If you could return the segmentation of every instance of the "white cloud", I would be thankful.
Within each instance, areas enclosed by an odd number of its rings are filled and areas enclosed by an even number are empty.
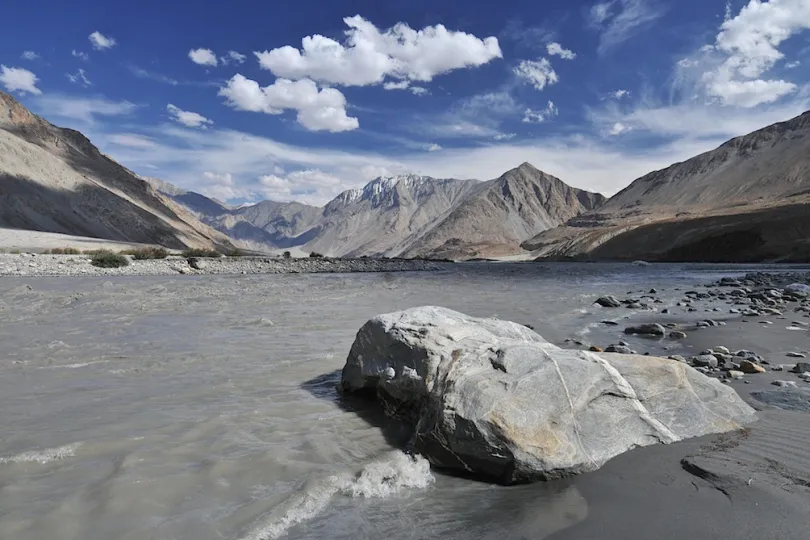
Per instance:
[[[199,65],[212,66],[218,66],[218,59],[211,49],[203,48],[189,50],[188,57],[195,63]]]
[[[503,120],[508,117],[517,115],[522,112],[522,108],[515,100],[508,91],[498,91],[478,94],[460,100],[453,104],[446,112],[439,114],[414,114],[410,116],[404,127],[417,135],[434,139],[485,138],[490,139],[502,134],[499,128]]]
[[[40,57],[36,52],[32,51],[24,51],[21,56],[22,59],[31,61],[39,59]]]
[[[766,2],[752,0],[733,18],[729,11],[712,46],[705,47],[693,58],[680,65],[681,69],[703,68],[702,81],[709,96],[726,105],[750,108],[763,104],[772,103],[798,90],[797,84],[783,80],[760,78],[785,56],[779,49],[780,45],[794,35],[810,28],[810,3],[806,0],[773,0]]]
[[[137,78],[153,80],[174,86],[181,84],[178,80],[164,75],[146,70],[134,65],[129,65],[128,68]]]
[[[346,100],[341,92],[333,88],[326,88],[319,90],[314,82],[308,79],[293,81],[279,78],[271,85],[262,87],[255,81],[238,74],[227,82],[226,86],[220,89],[219,94],[227,99],[227,104],[235,109],[277,115],[288,109],[297,110],[297,121],[309,131],[322,131],[338,132],[356,129],[360,126],[357,118],[349,117],[346,112]]]
[[[88,38],[92,44],[93,48],[97,50],[103,50],[111,48],[115,46],[117,42],[114,38],[105,36],[99,32],[97,30],[88,36]]]
[[[515,137],[516,137],[516,133],[508,133],[506,134],[502,133],[497,135],[493,137],[495,141],[510,140]]]
[[[630,96],[631,92],[628,90],[622,89],[620,89],[610,93],[610,97],[611,97],[617,100],[621,100],[622,99]]]
[[[73,55],[72,56],[80,59],[84,61],[88,61],[89,57],[87,53],[82,52],[74,50],[72,50],[71,54]]]
[[[150,138],[142,135],[131,133],[118,133],[107,137],[107,141],[114,145],[135,148],[153,148],[157,146],[156,142]]]
[[[609,134],[613,136],[617,136],[627,132],[631,131],[631,128],[617,121],[610,129]]]
[[[85,70],[80,68],[75,74],[66,74],[67,77],[72,83],[79,84],[86,87],[90,86],[92,84],[86,76]]]
[[[386,82],[383,86],[385,90],[407,90],[410,86],[410,81],[399,81],[395,82],[391,81],[392,82]]]
[[[37,99],[34,103],[38,113],[50,120],[52,118],[65,119],[78,121],[84,124],[93,124],[98,117],[125,116],[131,114],[137,109],[137,105],[127,101],[120,102],[108,100],[104,98],[79,98],[62,95],[49,95]]]
[[[429,93],[429,92],[426,88],[417,86],[411,86],[410,81],[405,80],[403,81],[391,81],[384,83],[383,88],[386,90],[408,90],[413,94],[419,96],[425,95]]]
[[[383,32],[359,15],[343,19],[348,28],[346,42],[342,43],[317,34],[303,38],[301,50],[288,46],[256,53],[262,68],[270,70],[278,77],[295,80],[310,79],[323,83],[350,86],[362,86],[380,84],[387,78],[398,80],[430,82],[436,76],[458,69],[480,66],[503,56],[496,37],[481,39],[465,32],[448,30],[443,25],[429,26],[417,31],[402,22]]]
[[[318,169],[307,169],[293,172],[285,176],[273,175],[263,175],[259,177],[259,188],[256,194],[261,198],[277,201],[286,202],[294,201],[314,205],[321,205],[327,202],[345,190],[345,185],[341,178],[324,172]]]
[[[547,58],[541,58],[537,61],[523,60],[513,71],[518,77],[529,83],[537,90],[542,90],[548,85],[554,84],[558,82],[558,77]]]
[[[629,39],[636,33],[660,18],[665,12],[665,6],[658,0],[614,0],[607,2],[603,2],[593,5],[588,15],[589,23],[600,30],[601,34],[598,49],[599,54],[604,54],[613,48]]]
[[[794,62],[789,62],[785,64],[785,68],[790,69],[794,69],[800,66],[802,62],[798,61],[792,61]]]
[[[429,152],[433,152],[442,150],[442,147],[439,145],[435,143],[428,145],[427,150]]]
[[[226,56],[222,56],[219,60],[223,65],[227,65],[232,62],[236,64],[242,64],[246,60],[246,56],[236,51],[230,50]]]
[[[41,90],[35,86],[39,78],[32,72],[23,68],[8,67],[4,65],[0,65],[0,81],[8,92],[18,92],[21,94],[30,93],[36,95],[42,94]]]
[[[189,111],[185,111],[172,104],[168,104],[166,108],[172,120],[173,120],[187,127],[199,127],[203,129],[210,125],[213,125],[213,121],[197,113]]]
[[[528,108],[524,111],[522,122],[527,123],[540,123],[559,114],[559,110],[552,101],[549,101],[545,109],[535,110]]]
[[[563,48],[560,44],[555,42],[550,42],[552,43],[547,44],[547,53],[551,56],[558,56],[563,59],[567,60],[571,60],[575,59],[577,55],[572,51],[568,49]]]
[[[614,0],[593,5],[589,11],[589,20],[592,25],[599,26],[603,24],[611,15],[611,10],[616,1]]]

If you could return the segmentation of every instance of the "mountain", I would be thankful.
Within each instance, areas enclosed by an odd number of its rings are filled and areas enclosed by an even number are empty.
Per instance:
[[[232,248],[232,244],[226,236],[200,222],[183,206],[176,203],[136,175],[101,153],[87,138],[77,131],[57,127],[33,114],[8,94],[0,92],[0,227],[60,233],[119,241],[158,244],[171,248],[198,247]]]
[[[573,217],[598,207],[606,200],[604,196],[570,187],[560,180],[537,169],[530,164],[524,163],[519,167],[509,171],[497,179],[476,185],[461,202],[424,236],[410,246],[405,254],[412,256],[456,257],[461,256],[490,256],[507,255],[517,252],[522,241],[542,231],[553,228]]]
[[[238,241],[278,249],[295,247],[332,256],[387,256],[468,258],[520,253],[520,242],[545,229],[559,225],[569,218],[595,208],[604,201],[604,196],[573,188],[526,163],[496,179],[485,182],[410,175],[375,179],[362,188],[345,191],[321,208],[294,203],[265,202],[237,209],[218,208],[189,197],[189,193],[169,186],[163,191],[191,209],[204,221]]]
[[[542,233],[525,242],[522,246],[543,258],[576,258],[585,259],[742,262],[768,260],[810,261],[810,111],[797,117],[731,140],[714,150],[637,179],[610,199],[597,211],[573,218],[562,227]]]

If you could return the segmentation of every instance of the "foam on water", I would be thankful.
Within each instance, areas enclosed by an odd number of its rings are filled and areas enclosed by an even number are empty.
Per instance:
[[[75,451],[83,444],[79,442],[56,448],[41,450],[34,450],[25,452],[9,457],[0,457],[0,464],[13,463],[26,463],[35,462],[43,464],[75,456]]]
[[[281,537],[292,527],[315,517],[326,509],[334,496],[340,494],[352,497],[383,498],[395,495],[406,489],[424,489],[436,480],[430,472],[429,462],[421,456],[409,456],[397,450],[386,455],[384,459],[368,464],[356,476],[346,473],[333,476],[306,488],[289,499],[282,505],[280,511],[267,522],[249,533],[243,540],[269,540]]]

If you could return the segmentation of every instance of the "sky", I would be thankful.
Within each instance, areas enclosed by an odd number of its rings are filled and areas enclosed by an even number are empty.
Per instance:
[[[593,0],[499,0],[381,2],[377,0],[191,2],[186,0],[123,2],[41,0],[4,5],[4,30],[0,35],[0,87],[52,123],[81,131],[105,153],[142,176],[155,177],[233,204],[269,199],[321,205],[346,189],[358,188],[376,177],[403,174],[489,180],[526,161],[574,186],[611,195],[639,176],[712,149],[728,139],[795,116],[810,108],[810,0]]]

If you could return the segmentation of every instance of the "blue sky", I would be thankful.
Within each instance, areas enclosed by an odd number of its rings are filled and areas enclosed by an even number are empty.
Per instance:
[[[810,0],[684,0],[678,3],[650,0],[450,2],[415,0],[405,3],[353,0],[202,3],[181,1],[102,2],[41,0],[3,7],[7,24],[0,38],[0,87],[55,124],[80,130],[106,153],[141,175],[155,177],[234,203],[270,198],[322,204],[345,189],[358,187],[377,176],[412,173],[443,177],[491,179],[526,160],[575,186],[612,194],[639,176],[714,147],[729,138],[792,117],[810,108]]]

